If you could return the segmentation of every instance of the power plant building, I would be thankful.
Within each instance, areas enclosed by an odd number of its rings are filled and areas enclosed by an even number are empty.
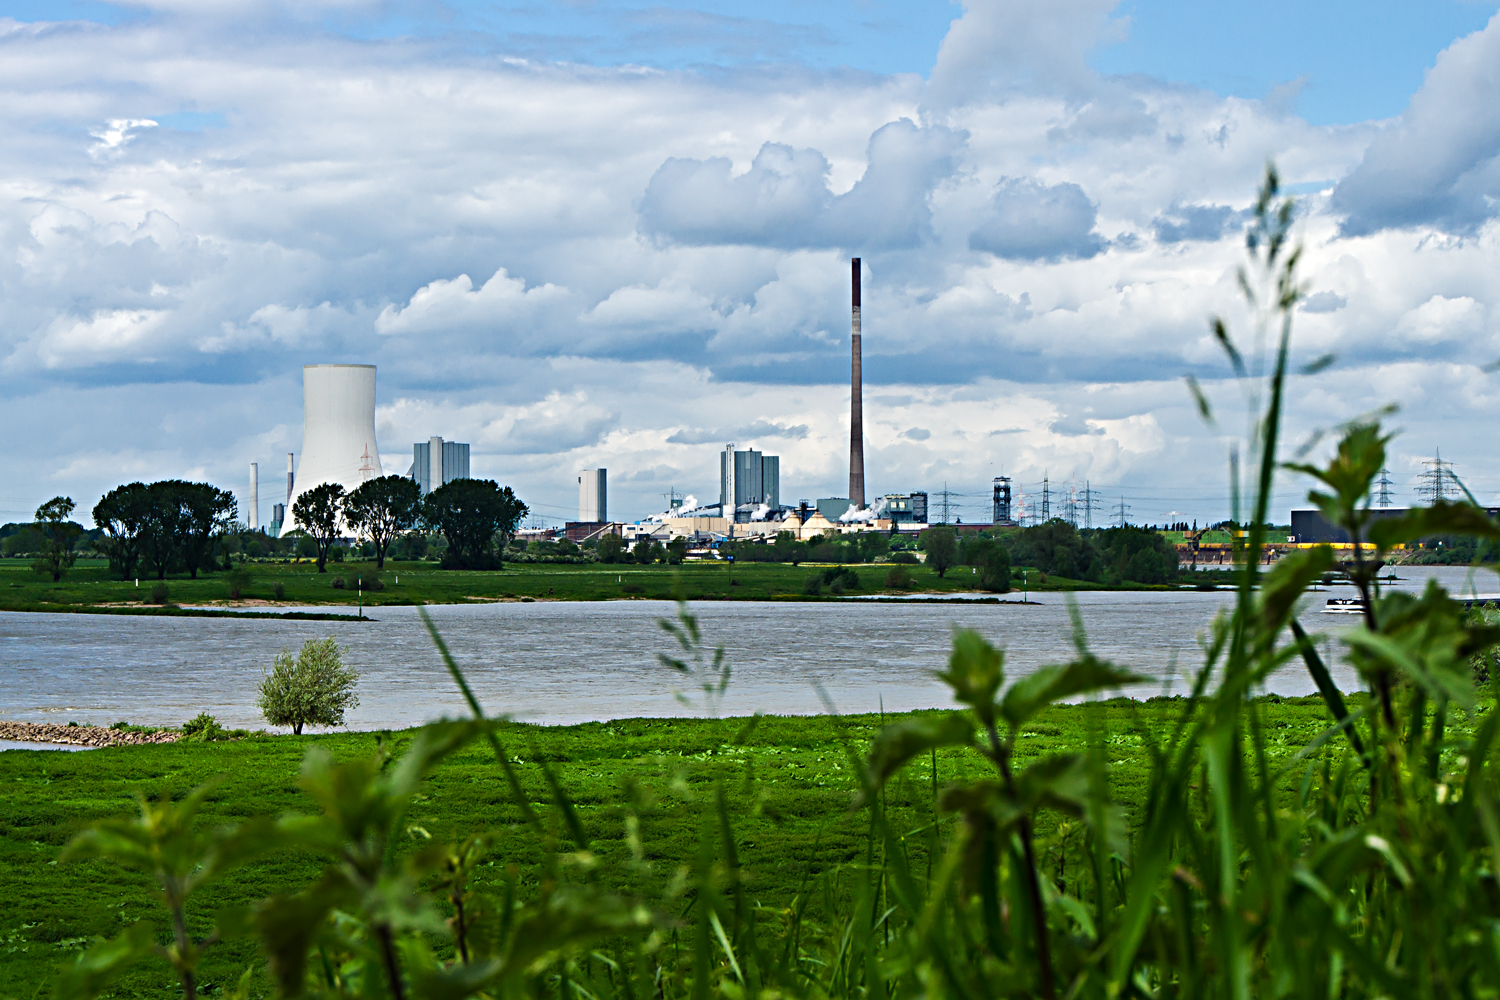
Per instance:
[[[335,483],[350,491],[383,474],[376,441],[374,416],[376,369],[374,365],[323,364],[304,366],[304,438],[301,459],[295,477],[295,487],[287,498],[288,514],[295,523],[295,504],[302,494],[324,483]]]
[[[726,517],[732,519],[731,513],[747,506],[753,508],[763,504],[775,510],[780,508],[779,479],[779,456],[767,456],[756,450],[737,451],[732,443],[727,445],[721,455],[721,479],[720,504]]]
[[[578,476],[579,492],[579,505],[578,522],[601,524],[608,521],[607,506],[607,469],[582,470]]]
[[[413,463],[407,475],[419,484],[423,496],[440,487],[455,480],[470,478],[470,446],[466,443],[451,442],[435,436],[424,443],[413,443]]]

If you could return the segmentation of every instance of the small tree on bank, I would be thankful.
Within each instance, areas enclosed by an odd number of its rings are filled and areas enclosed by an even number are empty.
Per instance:
[[[920,543],[927,555],[926,565],[937,573],[942,579],[947,571],[958,563],[958,548],[956,532],[952,528],[940,527],[924,531],[920,537]]]
[[[279,654],[261,683],[257,705],[268,724],[276,726],[289,726],[300,736],[305,725],[326,726],[343,726],[345,712],[358,706],[358,698],[355,689],[358,678],[357,670],[343,663],[341,650],[332,636],[322,640],[307,640],[294,660],[289,650]]]
[[[340,521],[346,493],[341,485],[334,483],[323,483],[300,495],[294,504],[292,513],[294,520],[314,542],[317,548],[316,565],[319,573],[326,573],[326,562],[331,545],[340,536]]]
[[[44,545],[40,556],[31,565],[35,571],[51,575],[54,583],[59,581],[68,568],[72,567],[77,557],[73,547],[83,530],[81,526],[71,521],[70,516],[75,507],[74,501],[67,497],[55,497],[38,508],[35,514],[36,522],[44,537]]]

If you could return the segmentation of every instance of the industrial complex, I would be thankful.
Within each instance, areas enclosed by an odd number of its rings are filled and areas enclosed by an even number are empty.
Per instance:
[[[562,534],[577,543],[608,533],[630,540],[646,537],[664,542],[684,537],[701,544],[739,538],[772,538],[784,531],[800,541],[824,534],[870,531],[919,532],[934,523],[975,527],[1036,525],[1058,516],[1078,527],[1095,527],[1095,514],[1113,513],[1097,525],[1129,523],[1129,506],[1123,499],[1109,508],[1087,481],[1052,484],[1046,475],[1030,495],[1008,476],[994,477],[985,495],[965,494],[947,489],[879,494],[867,502],[863,440],[861,259],[850,259],[850,430],[847,496],[783,501],[780,457],[729,442],[718,452],[718,502],[705,503],[671,492],[665,511],[631,522],[610,519],[607,468],[577,470],[578,516],[559,529],[537,529],[538,535]],[[304,366],[304,436],[300,461],[287,454],[285,503],[274,503],[268,531],[274,536],[294,526],[290,514],[299,495],[323,483],[337,483],[349,492],[384,473],[375,433],[375,365],[315,364]],[[434,436],[412,444],[412,461],[406,472],[425,496],[445,484],[470,477],[470,445]],[[1287,545],[1349,542],[1314,510],[1294,510]],[[1440,455],[1427,465],[1416,493],[1427,502],[1458,498],[1460,487]],[[260,529],[259,464],[250,462],[245,521],[250,530]],[[1406,512],[1391,503],[1389,473],[1383,471],[1374,504],[1377,518]],[[961,508],[973,515],[976,499],[984,503],[983,515],[965,522]]]

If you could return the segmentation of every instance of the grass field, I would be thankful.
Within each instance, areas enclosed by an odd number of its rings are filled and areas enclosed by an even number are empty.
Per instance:
[[[823,569],[810,564],[691,562],[678,566],[513,563],[495,572],[439,570],[433,562],[389,562],[378,574],[373,563],[330,564],[323,575],[305,563],[252,563],[244,566],[251,579],[241,598],[254,609],[273,598],[275,584],[284,586],[284,605],[341,605],[353,610],[361,598],[355,579],[379,577],[385,589],[361,594],[364,605],[454,603],[530,598],[540,600],[670,599],[679,595],[691,600],[803,600],[804,583]],[[122,581],[112,576],[104,560],[80,560],[58,584],[32,570],[28,559],[0,559],[0,610],[56,611],[110,605],[146,610],[154,580]],[[205,605],[229,602],[229,582],[222,572],[189,579],[185,574],[166,579],[171,604]],[[915,591],[939,595],[977,590],[977,578],[970,567],[955,567],[942,578],[924,566],[910,566]],[[884,587],[888,564],[854,565],[861,586],[850,594],[897,593]],[[1032,571],[1027,586],[1030,590],[1099,589],[1098,585],[1055,578],[1044,581]],[[1011,600],[1021,594],[1021,579],[1016,574]],[[333,588],[335,577],[345,580],[345,589]]]
[[[863,754],[882,719],[864,715],[845,719],[765,717],[745,736],[746,720],[630,720],[565,727],[508,726],[501,735],[539,814],[555,815],[538,761],[549,761],[588,830],[599,878],[617,889],[655,899],[694,856],[717,782],[725,785],[738,849],[756,903],[775,912],[799,895],[816,901],[844,891],[840,875],[864,860],[866,817],[851,807],[855,788],[846,747]],[[372,752],[376,736],[349,733],[117,748],[75,753],[12,751],[0,753],[0,971],[0,999],[46,996],[54,972],[95,935],[110,936],[131,920],[161,916],[145,879],[108,862],[57,863],[62,845],[92,821],[129,813],[137,791],[176,797],[221,774],[203,821],[222,824],[257,814],[316,811],[295,783],[303,753],[318,744],[342,760]],[[498,891],[512,865],[524,889],[534,887],[546,846],[523,824],[487,747],[475,745],[444,762],[424,790],[409,824],[441,842],[489,827],[503,831],[477,881]],[[1182,710],[1180,701],[1127,702],[1105,702],[1103,739],[1110,760],[1112,789],[1132,819],[1138,816],[1149,770],[1147,744]],[[987,767],[970,751],[943,751],[934,776],[925,758],[888,787],[886,809],[906,836],[914,869],[928,865],[920,829],[932,821],[930,789]],[[317,876],[318,860],[287,854],[244,868],[206,893],[193,910],[195,925],[205,932],[217,908],[297,887]],[[1327,711],[1316,698],[1260,701],[1272,763],[1286,760],[1326,727]],[[1086,708],[1056,706],[1042,715],[1024,742],[1031,757],[1088,744]],[[211,950],[202,971],[206,994],[232,986],[247,966],[261,966],[252,942],[236,940]],[[163,962],[132,972],[114,995],[132,997],[178,995],[171,972]],[[1042,826],[1043,860],[1065,885],[1077,875],[1062,867],[1056,826]],[[638,814],[647,867],[630,865],[625,831],[630,816]],[[270,987],[259,977],[254,995],[266,995]],[[413,734],[395,733],[398,752]]]

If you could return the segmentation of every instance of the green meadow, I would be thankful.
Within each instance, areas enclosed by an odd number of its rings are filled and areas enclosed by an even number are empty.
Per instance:
[[[481,892],[501,892],[512,877],[523,895],[535,892],[552,852],[572,848],[541,767],[548,766],[588,832],[593,878],[609,890],[650,900],[667,898],[698,849],[717,788],[722,787],[749,900],[768,915],[805,902],[813,926],[847,903],[854,875],[865,864],[869,818],[854,806],[858,785],[849,754],[864,755],[879,726],[916,715],[737,719],[626,720],[566,727],[503,726],[499,733],[528,798],[547,829],[541,838],[524,822],[487,744],[476,741],[440,763],[416,796],[400,851],[489,830],[496,836],[472,883]],[[297,783],[304,752],[318,745],[341,761],[369,755],[380,737],[368,732],[111,748],[85,752],[11,751],[0,754],[0,980],[2,998],[48,996],[52,977],[96,936],[110,937],[138,918],[166,924],[148,878],[109,861],[58,862],[63,845],[92,822],[132,813],[136,794],[177,798],[206,781],[221,780],[200,817],[204,826],[242,821],[246,816],[319,811]],[[1028,729],[1016,762],[1097,743],[1106,749],[1112,790],[1132,821],[1139,818],[1150,774],[1150,749],[1183,711],[1180,699],[1104,702],[1097,715],[1080,706],[1049,707]],[[926,831],[934,821],[933,788],[982,776],[989,764],[973,751],[944,749],[911,765],[886,787],[884,807],[918,872],[929,872]],[[188,917],[194,930],[206,935],[218,910],[303,886],[317,877],[321,859],[306,853],[281,853],[236,870],[195,898]],[[1287,761],[1327,727],[1327,710],[1319,699],[1264,699],[1254,704],[1268,734],[1267,752],[1274,764]],[[254,996],[272,992],[255,942],[249,938],[226,941],[208,952],[200,971],[201,990],[209,997],[232,987],[246,968],[253,968]],[[1038,824],[1042,862],[1065,887],[1076,881],[1081,830],[1050,812]],[[111,988],[112,996],[135,997],[178,995],[173,973],[164,962],[147,962]],[[388,735],[398,756],[411,742],[415,730]],[[645,864],[631,864],[631,835],[639,837]],[[958,821],[950,814],[939,822],[949,837]]]

